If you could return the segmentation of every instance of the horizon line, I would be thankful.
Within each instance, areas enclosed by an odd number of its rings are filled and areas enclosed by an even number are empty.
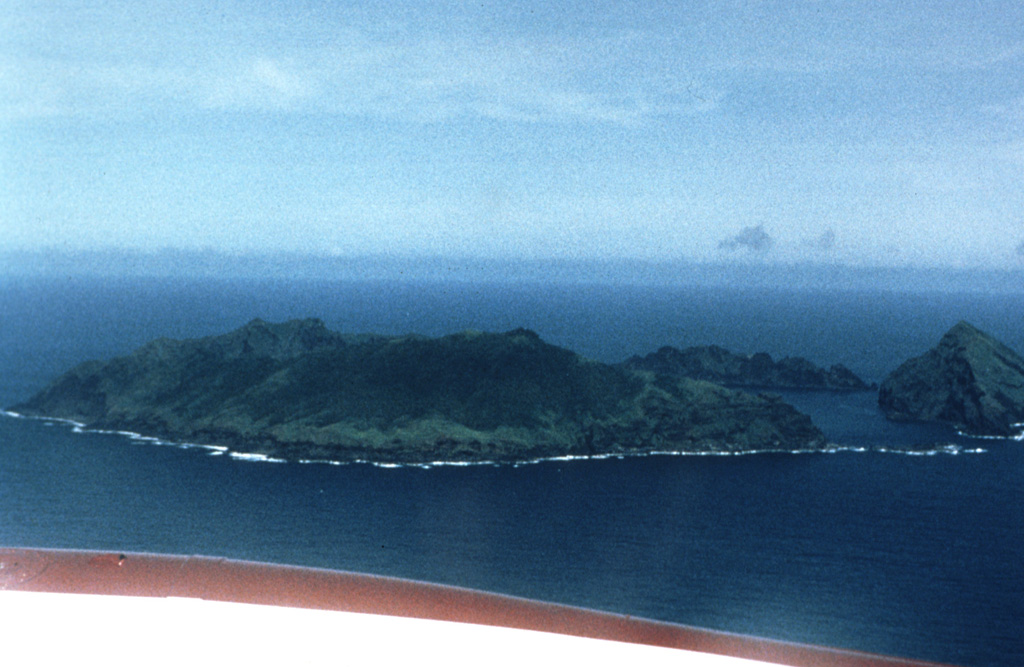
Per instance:
[[[1024,292],[1024,265],[1013,267],[852,264],[817,260],[787,261],[753,257],[701,259],[694,258],[586,257],[525,257],[466,255],[306,252],[294,250],[265,251],[212,248],[62,248],[52,247],[0,248],[0,276],[43,277],[47,275],[140,278],[371,280],[574,284],[621,284],[625,285],[766,287],[800,289],[888,289],[898,291],[979,291]]]

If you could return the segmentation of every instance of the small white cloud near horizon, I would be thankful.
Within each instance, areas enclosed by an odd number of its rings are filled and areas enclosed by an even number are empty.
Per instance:
[[[759,253],[764,253],[770,250],[775,244],[775,240],[765,229],[763,224],[746,227],[735,235],[719,242],[718,248],[731,251],[740,250],[746,250]]]

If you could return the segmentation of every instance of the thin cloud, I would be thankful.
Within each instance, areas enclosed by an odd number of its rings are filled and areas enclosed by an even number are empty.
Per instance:
[[[765,230],[763,225],[757,225],[744,228],[736,235],[727,239],[722,240],[718,245],[719,249],[734,250],[738,250],[743,249],[758,252],[767,252],[774,244],[774,239]]]
[[[252,74],[258,82],[274,91],[275,94],[288,98],[304,97],[312,94],[312,87],[303,75],[289,71],[288,68],[279,63],[269,59],[262,58],[253,63]]]
[[[316,70],[306,65],[260,57],[240,66],[222,71],[198,72],[191,77],[192,87],[185,94],[184,104],[196,103],[204,107],[224,109],[283,109],[296,108],[315,102],[321,79]]]
[[[30,59],[6,64],[0,68],[0,115],[7,118],[75,115],[98,113],[119,112],[150,107],[156,104],[164,108],[178,100],[193,98],[196,87],[193,73],[183,68],[134,64],[82,63],[51,59]]]
[[[957,59],[951,59],[954,63],[965,69],[982,69],[1010,62],[1024,58],[1024,42],[1016,42],[998,50],[985,52],[980,55],[975,55],[972,57],[964,57],[961,53]]]
[[[1011,120],[1024,120],[1024,96],[1020,96],[1005,102],[989,104],[982,107],[982,111]]]
[[[705,114],[716,107],[723,94],[713,89],[702,89],[700,96],[681,101],[674,88],[679,82],[637,81],[635,77],[591,76],[603,70],[600,63],[590,63],[584,45],[508,40],[496,41],[425,37],[410,41],[349,35],[343,45],[266,54],[251,52],[187,65],[173,60],[117,63],[62,60],[23,60],[0,67],[0,113],[10,116],[97,113],[134,113],[157,107],[163,112],[198,108],[231,111],[272,109],[383,117],[426,122],[468,117],[537,122],[576,122],[636,125],[656,116]]]

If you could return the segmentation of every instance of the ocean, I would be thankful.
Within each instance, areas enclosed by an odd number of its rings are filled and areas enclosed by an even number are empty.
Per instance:
[[[889,423],[880,416],[871,392],[847,394],[788,392],[783,396],[809,414],[840,450],[833,453],[724,456],[659,456],[492,466],[391,467],[263,462],[114,434],[82,433],[65,423],[0,416],[0,545],[209,555],[362,571],[464,586],[736,632],[976,666],[1024,665],[1024,441],[968,439],[942,426]],[[0,282],[0,407],[25,399],[60,373],[83,360],[121,355],[156,337],[182,338],[223,333],[258,317],[271,321],[318,316],[336,331],[439,335],[469,329],[503,331],[523,326],[595,360],[615,362],[668,345],[718,344],[734,351],[806,356],[822,366],[840,362],[868,381],[878,382],[899,363],[932,347],[948,328],[963,318],[1024,353],[1024,294],[784,290],[730,288],[483,284],[401,281],[189,280],[1,277]]]

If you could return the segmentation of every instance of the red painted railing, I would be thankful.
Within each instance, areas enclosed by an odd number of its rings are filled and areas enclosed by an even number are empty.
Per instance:
[[[207,557],[12,548],[0,548],[0,590],[117,595],[144,597],[183,597],[219,601],[356,612],[482,624],[690,650],[801,667],[936,667],[932,663],[796,643],[769,640],[453,587],[385,577],[311,568],[256,563]]]

